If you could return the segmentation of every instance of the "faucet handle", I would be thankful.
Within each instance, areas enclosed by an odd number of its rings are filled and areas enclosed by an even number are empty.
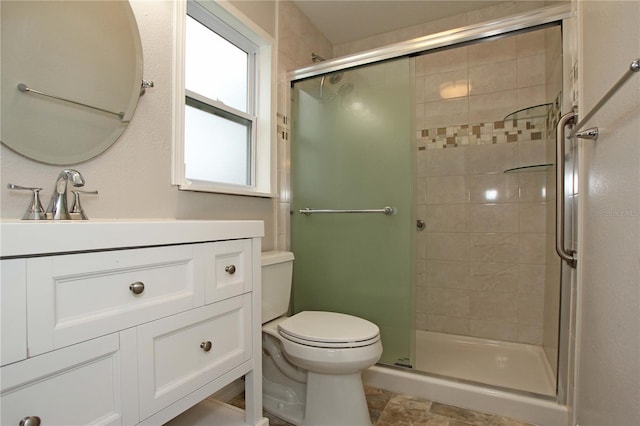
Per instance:
[[[99,191],[95,190],[91,191],[79,190],[72,190],[74,197],[74,201],[71,209],[69,213],[72,219],[79,220],[88,220],[88,218],[84,212],[80,203],[80,194],[88,194],[97,195]]]
[[[42,220],[46,219],[46,215],[43,207],[41,203],[39,193],[43,188],[31,187],[27,187],[11,184],[6,185],[8,189],[17,190],[32,191],[32,196],[31,201],[25,213],[22,218],[22,220]]]

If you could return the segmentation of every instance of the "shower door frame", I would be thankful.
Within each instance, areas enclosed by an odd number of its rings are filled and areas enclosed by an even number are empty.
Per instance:
[[[563,113],[571,109],[573,104],[571,91],[572,81],[570,77],[573,61],[570,57],[575,56],[575,19],[571,4],[562,4],[543,8],[498,19],[449,30],[378,48],[325,61],[287,73],[286,99],[291,99],[291,89],[294,82],[318,76],[324,74],[336,72],[411,55],[428,53],[439,49],[457,47],[487,39],[493,39],[521,31],[558,23],[562,25],[563,63]],[[568,393],[573,361],[573,351],[569,343],[569,329],[573,313],[572,302],[575,298],[563,266],[563,275],[561,279],[560,333],[558,353],[559,361],[557,379],[558,387],[556,396],[552,399],[561,404],[566,404],[569,399]],[[290,103],[287,103],[286,116],[290,116]],[[550,399],[536,394],[530,396],[545,399]],[[286,188],[288,194],[291,188]]]
[[[330,73],[387,60],[443,48],[457,46],[526,29],[532,29],[536,27],[557,22],[562,22],[573,17],[570,3],[551,6],[499,19],[458,28],[420,37],[410,40],[333,59],[326,60],[316,64],[289,72],[287,76],[288,88],[292,82],[317,76],[321,74]]]

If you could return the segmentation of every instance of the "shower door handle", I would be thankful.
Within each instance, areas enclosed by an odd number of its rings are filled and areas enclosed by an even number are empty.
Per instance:
[[[575,124],[577,113],[575,110],[562,115],[558,123],[556,129],[556,251],[561,258],[572,268],[576,268],[577,262],[576,253],[574,250],[565,248],[565,159],[565,142],[566,138],[565,131],[566,126],[570,124]]]

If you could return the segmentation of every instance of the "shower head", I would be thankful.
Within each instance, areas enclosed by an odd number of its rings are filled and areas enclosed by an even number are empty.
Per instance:
[[[336,72],[338,73],[331,74],[329,78],[329,82],[334,85],[341,81],[343,77],[343,72]],[[325,61],[325,58],[315,53],[311,53],[311,58],[312,62],[316,63],[320,62]],[[323,85],[324,82],[324,75],[321,81]]]
[[[311,53],[311,58],[313,63],[321,62],[325,60],[323,57],[314,53]]]
[[[341,81],[344,75],[344,73],[343,72],[339,72],[337,73],[331,74],[329,78],[329,82],[334,85]]]
[[[332,101],[337,97],[345,97],[349,95],[354,89],[354,85],[348,82],[341,85],[335,92],[329,90],[328,93],[325,93],[325,82],[326,76],[322,76],[320,82],[320,87],[318,100],[322,103],[327,103]],[[331,77],[329,79],[331,82]]]
[[[337,72],[335,73],[322,75],[320,82],[319,95],[321,102],[324,97],[325,85],[327,80],[331,85],[335,85],[342,81],[344,76],[344,72]],[[353,89],[353,84],[347,82],[341,85],[338,89],[328,100],[334,99],[333,98],[338,95],[343,96],[349,94]]]

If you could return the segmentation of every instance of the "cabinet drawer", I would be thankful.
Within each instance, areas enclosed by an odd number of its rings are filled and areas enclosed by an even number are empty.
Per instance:
[[[25,259],[14,259],[12,260],[2,260],[0,264],[0,335],[2,339],[0,346],[0,366],[27,358],[27,351],[26,275]]]
[[[27,260],[28,345],[30,355],[38,354],[120,330],[189,309],[203,302],[203,292],[200,275],[192,245],[114,251],[36,258]],[[134,284],[142,291],[136,294]]]
[[[238,295],[246,292],[251,291],[251,281],[252,277],[251,260],[251,240],[232,240],[208,244],[205,249],[206,253],[205,258],[205,303],[210,303]]]
[[[51,426],[56,425],[67,426],[93,424],[100,425],[122,424],[119,370],[118,335],[110,335],[26,360],[1,368],[0,425],[18,425],[23,417],[36,416],[41,419],[41,424]]]
[[[221,375],[251,358],[251,294],[246,294],[146,324],[138,327],[138,354],[140,401],[140,419],[145,418],[212,381]]]

